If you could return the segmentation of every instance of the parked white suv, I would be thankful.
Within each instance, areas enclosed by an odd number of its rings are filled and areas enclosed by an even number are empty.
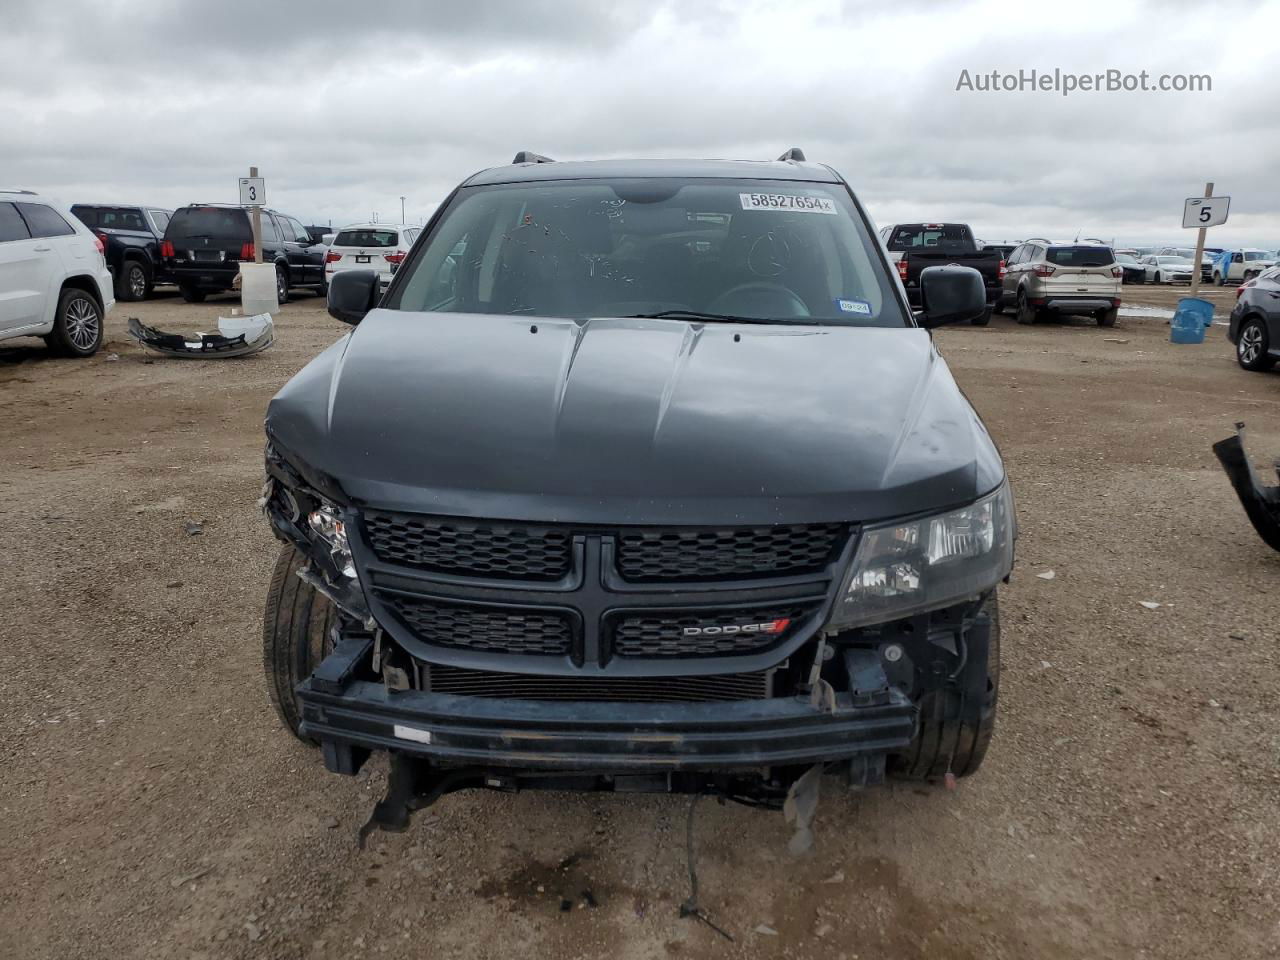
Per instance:
[[[65,356],[86,357],[95,353],[102,344],[105,317],[114,304],[112,280],[104,259],[102,242],[66,207],[29,191],[0,190],[0,341],[23,336],[42,336],[51,350]]]
[[[337,232],[328,248],[325,258],[325,282],[331,282],[334,273],[352,269],[371,269],[380,273],[380,287],[385,290],[399,266],[404,260],[420,231],[420,227],[381,223],[366,223],[346,226]]]

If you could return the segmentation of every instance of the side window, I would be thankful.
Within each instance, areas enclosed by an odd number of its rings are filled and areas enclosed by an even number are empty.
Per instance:
[[[12,203],[0,202],[0,243],[26,239],[30,239],[30,233],[25,222]]]
[[[71,208],[73,214],[87,226],[92,228],[98,225],[97,211],[91,207],[78,205]]]
[[[273,216],[264,211],[261,214],[261,227],[262,239],[264,242],[275,242],[281,239],[280,234]]]
[[[287,238],[306,245],[311,245],[312,241],[309,234],[303,226],[296,219],[288,217],[281,217],[281,226],[285,233]]]
[[[149,210],[148,213],[155,231],[159,235],[163,235],[170,219],[170,215],[164,211],[158,210]]]
[[[1011,251],[1006,262],[1006,266],[1011,266],[1021,262],[1021,258],[1024,252],[1024,247],[1020,244]]]
[[[19,202],[15,204],[22,216],[26,221],[32,237],[53,237],[74,235],[75,231],[58,212],[43,204]]]
[[[1232,254],[1232,263],[1239,263],[1243,262],[1243,258],[1242,254],[1237,252]]]

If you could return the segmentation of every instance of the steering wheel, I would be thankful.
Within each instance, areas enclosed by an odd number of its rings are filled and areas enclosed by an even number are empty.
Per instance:
[[[805,302],[792,290],[781,284],[769,282],[755,281],[738,285],[717,296],[706,308],[708,312],[736,315],[773,317],[785,319],[798,319],[809,318],[811,314]]]

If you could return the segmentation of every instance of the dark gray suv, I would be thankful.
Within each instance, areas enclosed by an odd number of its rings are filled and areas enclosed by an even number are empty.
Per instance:
[[[1010,573],[1015,530],[1012,496],[997,449],[923,327],[971,320],[986,308],[982,277],[969,267],[935,266],[921,273],[922,311],[914,314],[860,204],[838,174],[791,151],[777,162],[675,161],[550,162],[528,156],[468,178],[442,205],[380,301],[377,272],[357,269],[333,276],[329,312],[358,326],[292,379],[268,408],[266,514],[283,545],[269,591],[263,641],[269,688],[286,726],[321,746],[329,769],[351,775],[374,750],[391,752],[391,784],[371,823],[399,829],[412,811],[453,788],[707,791],[757,804],[778,805],[806,771],[828,771],[860,786],[886,773],[927,780],[975,772],[993,731],[999,670],[998,584]]]

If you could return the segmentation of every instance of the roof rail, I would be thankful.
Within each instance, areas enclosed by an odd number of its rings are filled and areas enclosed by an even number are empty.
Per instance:
[[[18,194],[27,195],[36,195],[35,191],[24,189],[11,190],[7,189],[0,189],[0,193]]]
[[[529,151],[522,150],[517,152],[512,162],[513,164],[532,163],[547,163],[554,162],[552,159]]]
[[[791,147],[778,158],[779,161],[785,161],[806,162],[804,151],[797,147]]]
[[[1046,245],[1053,245],[1053,242],[1046,238],[1038,237],[1030,237],[1022,241],[1022,243],[1030,243],[1034,242],[1038,243],[1042,243]]]

